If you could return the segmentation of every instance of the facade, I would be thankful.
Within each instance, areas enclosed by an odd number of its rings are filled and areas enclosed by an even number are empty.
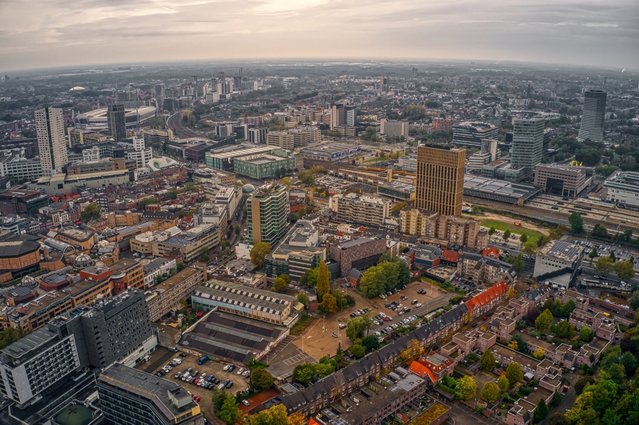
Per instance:
[[[531,118],[527,119],[521,118],[515,118],[513,121],[513,140],[511,150],[511,164],[514,169],[524,168],[524,174],[530,175],[537,164],[541,163],[543,156],[543,149],[545,120],[542,118]]]
[[[10,280],[21,275],[37,270],[40,260],[40,244],[33,238],[27,236],[19,237],[13,236],[0,239],[0,281],[5,281],[3,277],[6,273],[6,280]]]
[[[149,312],[149,321],[154,322],[160,319],[178,306],[180,301],[188,298],[191,293],[198,287],[206,282],[206,269],[204,265],[200,264],[194,264],[177,273],[155,287],[151,290],[146,292],[146,301]]]
[[[287,232],[289,215],[289,200],[288,191],[285,186],[275,185],[253,192],[247,200],[248,226],[248,238],[250,243],[266,242],[273,245],[280,241]]]
[[[301,149],[301,154],[304,159],[326,161],[333,162],[348,159],[358,154],[360,151],[359,146],[342,143],[329,142],[307,147]]]
[[[545,192],[561,196],[565,198],[575,198],[589,186],[592,181],[592,177],[588,177],[584,168],[557,164],[538,164],[534,169],[534,185],[540,188]]]
[[[616,171],[603,183],[606,190],[606,200],[622,206],[625,206],[633,208],[639,208],[639,172],[632,172]]]
[[[436,212],[443,215],[452,215],[457,216],[461,215],[464,186],[464,179],[465,149],[446,149],[438,147],[419,146],[417,157],[417,171],[416,208]]]
[[[194,309],[208,311],[215,308],[219,311],[233,314],[278,325],[289,326],[297,319],[296,301],[295,297],[266,290],[248,287],[240,284],[216,280],[211,280],[205,285],[198,287],[191,297],[192,304]]]
[[[374,226],[383,226],[390,213],[390,201],[375,197],[367,196],[362,196],[356,193],[349,193],[345,195],[334,195],[332,202],[337,204],[337,216],[338,220],[348,223],[355,223]]]
[[[28,159],[21,155],[10,155],[8,156],[0,157],[0,177],[11,177],[12,182],[22,182],[35,180],[41,177],[43,173],[42,170],[42,165],[40,161],[33,159]]]
[[[405,210],[400,212],[400,232],[422,237],[433,243],[453,244],[473,248],[482,249],[486,247],[488,242],[488,236],[487,232],[482,230],[479,222],[473,219],[451,216],[443,216],[433,213],[425,213],[415,209]]]
[[[382,119],[380,123],[380,133],[385,135],[388,138],[402,138],[407,139],[409,135],[409,125],[408,121],[400,121],[388,120]]]
[[[68,162],[68,156],[67,147],[65,139],[64,120],[63,111],[59,108],[48,107],[43,109],[36,110],[35,114],[36,130],[38,142],[38,149],[42,171],[45,175],[50,175],[60,171]]]
[[[153,158],[152,151],[151,147],[146,147],[145,139],[139,138],[135,137],[137,138],[133,138],[133,149],[127,150],[126,155],[127,159],[135,161],[136,169],[140,169],[146,167]]]
[[[348,241],[335,244],[330,246],[330,257],[335,261],[339,263],[340,277],[348,276],[352,268],[363,269],[369,267],[377,263],[378,259],[386,250],[386,243],[384,239],[359,238]]]
[[[247,138],[250,143],[257,144],[261,144],[265,143],[268,132],[268,128],[249,128],[248,131],[248,138]]]
[[[296,167],[296,160],[294,155],[284,150],[277,149],[270,153],[260,153],[243,157],[239,157],[234,160],[234,171],[237,175],[244,176],[257,180],[276,178],[292,173]]]
[[[111,135],[116,142],[122,141],[126,139],[126,128],[125,111],[124,104],[114,104],[108,106],[107,113],[108,126],[108,130]]]
[[[252,156],[257,154],[270,153],[278,148],[271,146],[261,146],[249,145],[239,145],[206,152],[205,157],[206,166],[211,168],[226,171],[234,171],[234,162],[236,158]]]
[[[462,122],[452,126],[453,137],[452,142],[455,145],[470,147],[481,148],[483,140],[496,139],[498,135],[498,128],[491,124],[480,122]]]
[[[194,402],[191,395],[176,383],[139,370],[116,363],[102,372],[97,380],[101,411],[109,423],[118,424],[145,425],[149,424],[158,425],[201,425],[205,423],[200,406]]]
[[[590,140],[599,143],[603,143],[603,134],[605,114],[607,93],[602,90],[587,90],[584,94],[584,105],[582,119],[578,136],[578,141]]]

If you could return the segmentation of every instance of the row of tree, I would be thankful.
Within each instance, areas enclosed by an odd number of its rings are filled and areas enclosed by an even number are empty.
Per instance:
[[[365,271],[362,275],[359,286],[360,291],[368,298],[374,298],[388,291],[398,288],[403,288],[410,280],[410,272],[407,264],[399,258],[394,257],[382,260],[378,265],[371,267]]]

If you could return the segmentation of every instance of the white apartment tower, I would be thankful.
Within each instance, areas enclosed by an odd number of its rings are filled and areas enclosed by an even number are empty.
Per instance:
[[[48,108],[36,110],[35,115],[36,128],[39,154],[43,173],[46,175],[52,174],[56,171],[61,171],[63,166],[67,165],[68,161],[68,155],[65,137],[63,111],[59,108],[48,107]]]

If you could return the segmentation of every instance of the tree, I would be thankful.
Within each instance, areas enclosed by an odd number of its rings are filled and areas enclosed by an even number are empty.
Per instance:
[[[305,272],[300,279],[300,285],[308,287],[315,287],[317,283],[317,279],[318,275],[319,267],[315,267],[315,268],[310,269]]]
[[[455,396],[462,400],[470,400],[476,397],[477,391],[477,383],[475,379],[471,376],[466,375],[461,378],[457,380],[457,383],[455,387]]]
[[[378,349],[381,345],[377,336],[373,335],[370,335],[362,339],[362,344],[366,349],[366,353],[372,352]]]
[[[523,233],[523,235],[522,233],[520,237],[520,241],[523,245],[524,244],[528,241],[528,237],[527,234]]]
[[[583,232],[583,218],[581,214],[577,212],[573,212],[570,216],[569,218],[569,222],[571,227],[571,231],[574,233],[579,234]]]
[[[592,232],[592,236],[602,238],[606,238],[608,234],[607,231],[606,227],[598,223],[593,226]]]
[[[234,396],[230,394],[227,394],[224,400],[220,409],[216,413],[217,417],[228,425],[234,425],[238,419],[241,413],[236,400]]]
[[[321,306],[324,312],[328,314],[332,314],[336,312],[337,312],[337,302],[335,297],[330,293],[326,293],[323,297]]]
[[[615,263],[614,268],[616,273],[621,280],[627,281],[631,279],[635,276],[634,266],[633,262],[627,261],[620,261]]]
[[[590,259],[594,259],[594,258],[598,257],[598,252],[596,248],[593,248],[588,255]]]
[[[572,339],[574,332],[574,325],[570,324],[567,320],[562,320],[556,324],[552,326],[552,331],[555,336],[559,338],[568,339]]]
[[[550,329],[552,324],[553,319],[553,315],[549,309],[545,309],[535,320],[535,326],[538,331],[543,333],[547,333]]]
[[[81,218],[83,222],[89,222],[93,220],[96,220],[100,218],[101,212],[100,206],[96,203],[90,203],[82,210],[81,214]]]
[[[496,360],[494,356],[491,351],[487,350],[482,355],[480,359],[480,366],[482,371],[487,372],[491,372],[494,370],[495,366]]]
[[[528,240],[523,246],[522,250],[525,254],[530,255],[532,255],[537,250],[537,246],[536,242],[532,240]]]
[[[569,424],[564,414],[560,412],[556,412],[549,416],[548,421],[548,425],[569,425]]]
[[[287,275],[280,275],[275,279],[271,289],[276,292],[281,293],[285,292],[288,288],[289,283],[287,278],[286,280]]]
[[[354,344],[349,349],[351,353],[354,357],[358,359],[362,357],[366,354],[366,349],[363,345],[359,344]]]
[[[491,237],[496,231],[495,227],[491,226],[488,231],[488,233]]]
[[[511,385],[522,381],[524,376],[521,366],[517,363],[512,362],[507,366],[506,371],[506,376]]]
[[[299,383],[303,385],[307,385],[315,380],[315,368],[313,364],[303,363],[304,364],[299,364],[294,368],[293,373],[293,381]]]
[[[633,292],[632,296],[629,299],[629,305],[631,309],[635,310],[639,309],[639,290],[634,292]]]
[[[348,337],[353,342],[359,338],[360,340],[364,333],[365,324],[362,317],[357,317],[348,320],[345,332]]]
[[[494,403],[498,399],[501,394],[500,387],[494,382],[490,381],[485,383],[480,392],[480,398],[490,404]]]
[[[308,306],[309,302],[309,298],[308,295],[302,292],[301,292],[297,294],[297,301],[305,305],[306,306]]]
[[[262,268],[264,266],[266,257],[271,251],[271,244],[264,242],[257,242],[252,248],[250,252],[250,256],[252,264],[258,268]]]
[[[595,263],[595,271],[600,274],[605,274],[603,275],[610,273],[615,267],[613,262],[611,258],[607,256],[603,256],[598,258]]]
[[[406,361],[410,360],[414,360],[420,357],[424,352],[424,348],[421,344],[418,339],[412,338],[414,339],[409,340],[405,348],[401,351],[400,355],[402,359]]]
[[[594,337],[594,333],[592,329],[589,326],[585,325],[579,331],[580,339],[584,342],[591,342]]]
[[[269,389],[274,385],[275,379],[265,368],[261,367],[252,370],[250,377],[250,386],[254,391],[258,392]]]
[[[510,387],[510,383],[505,373],[502,373],[499,378],[497,382],[497,384],[502,392],[504,393],[508,391]]]
[[[502,237],[504,241],[508,241],[511,235],[511,231],[508,229],[506,230],[505,230],[502,236]]]
[[[289,421],[286,407],[282,404],[277,404],[255,414],[248,416],[245,423],[247,425],[288,425]]]
[[[535,409],[533,417],[533,423],[538,423],[545,419],[547,417],[548,413],[548,407],[545,402],[544,399],[540,399]]]
[[[539,360],[543,359],[545,355],[545,351],[543,348],[539,347],[540,348],[535,349],[532,354],[533,357]]]
[[[316,290],[320,302],[325,294],[329,293],[330,289],[330,276],[328,268],[324,260],[321,260],[318,268]]]
[[[288,416],[288,425],[307,425],[308,421],[306,417],[302,414],[299,412],[295,412]]]
[[[520,252],[513,260],[512,264],[514,269],[518,272],[518,273],[522,271],[524,267],[524,261],[523,254]]]

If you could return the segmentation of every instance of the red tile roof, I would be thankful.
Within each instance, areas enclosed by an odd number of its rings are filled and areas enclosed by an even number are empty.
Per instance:
[[[470,299],[465,303],[469,311],[473,312],[473,310],[489,303],[505,293],[507,289],[507,285],[503,282],[499,282],[491,287],[481,292],[481,293]]]
[[[458,251],[450,250],[444,250],[442,256],[445,261],[450,262],[457,263],[459,260],[460,255]]]
[[[488,256],[493,257],[498,259],[499,257],[500,251],[498,248],[488,247],[490,248],[486,248],[482,251],[482,255],[484,256]]]
[[[409,367],[409,370],[419,377],[423,378],[428,376],[433,383],[433,384],[437,384],[437,377],[427,366],[420,362],[416,361],[412,361]]]

